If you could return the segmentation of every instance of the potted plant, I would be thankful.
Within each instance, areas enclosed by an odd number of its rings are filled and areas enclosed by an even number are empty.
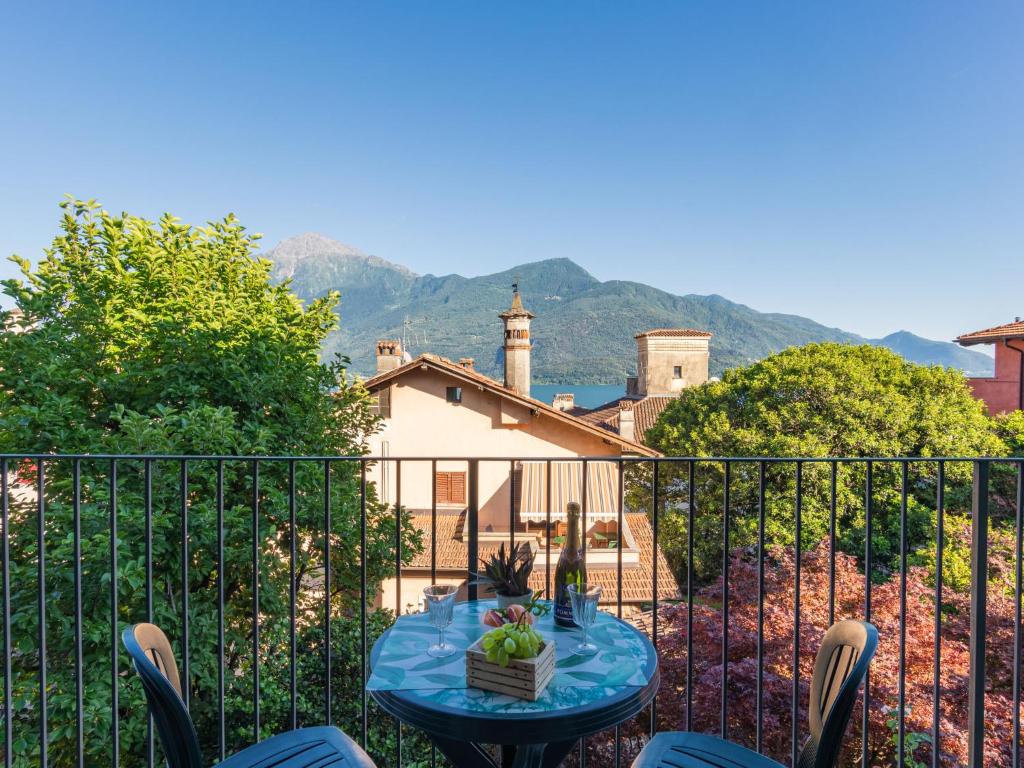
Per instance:
[[[481,559],[484,574],[474,574],[477,583],[489,586],[495,591],[499,608],[503,609],[513,604],[530,605],[533,599],[533,592],[528,585],[534,562],[535,555],[528,542],[520,542],[507,549],[503,541],[497,553],[486,559]]]

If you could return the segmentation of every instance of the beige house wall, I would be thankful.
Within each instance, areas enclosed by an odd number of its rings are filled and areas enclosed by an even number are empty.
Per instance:
[[[510,463],[506,461],[485,461],[487,457],[513,457],[517,459],[621,455],[620,447],[559,421],[549,415],[512,402],[478,385],[470,384],[433,369],[422,369],[405,374],[391,383],[390,416],[384,422],[382,430],[370,439],[372,456],[423,457],[424,461],[401,463],[401,504],[410,509],[430,509],[432,501],[432,478],[430,458],[438,458],[437,471],[466,471],[468,480],[468,462],[449,459],[443,457],[471,457],[481,459],[479,466],[480,531],[508,531],[510,514]],[[368,478],[376,484],[382,500],[390,504],[398,501],[397,469],[394,463],[382,462],[370,470]],[[446,403],[446,388],[450,386],[462,386],[462,403]]]

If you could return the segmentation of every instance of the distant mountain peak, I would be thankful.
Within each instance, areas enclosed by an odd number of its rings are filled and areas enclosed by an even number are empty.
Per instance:
[[[391,269],[410,277],[415,277],[414,273],[406,267],[390,262],[377,256],[369,255],[357,248],[320,233],[307,232],[283,240],[260,256],[275,263],[275,274],[282,278],[293,276],[297,265],[306,261],[352,261],[374,266]]]
[[[926,340],[902,330],[875,341],[795,315],[759,312],[721,296],[673,295],[655,287],[623,280],[601,281],[571,259],[563,257],[523,263],[497,273],[466,278],[457,274],[418,276],[406,269],[320,234],[309,233],[285,240],[265,255],[274,262],[274,278],[292,280],[291,288],[301,299],[315,299],[334,289],[340,292],[341,327],[326,340],[325,355],[339,352],[351,358],[353,370],[370,376],[375,369],[374,349],[377,339],[403,337],[412,352],[428,351],[454,359],[474,356],[482,373],[501,375],[502,328],[497,314],[507,308],[513,282],[519,285],[525,306],[537,314],[531,329],[534,381],[584,384],[621,383],[635,371],[637,353],[634,333],[661,327],[694,327],[712,332],[710,373],[750,363],[792,345],[823,341],[886,346],[912,362],[953,366],[969,372],[991,370],[991,358],[951,343]]]

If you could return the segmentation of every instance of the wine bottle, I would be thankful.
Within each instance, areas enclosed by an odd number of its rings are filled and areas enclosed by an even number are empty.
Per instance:
[[[571,584],[586,584],[586,573],[585,554],[582,548],[580,525],[580,504],[571,501],[567,506],[568,533],[562,547],[555,574],[555,595],[554,618],[556,625],[569,628],[577,626],[573,620],[571,601],[567,586]]]

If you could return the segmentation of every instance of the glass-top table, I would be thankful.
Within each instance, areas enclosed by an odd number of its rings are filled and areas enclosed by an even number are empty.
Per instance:
[[[600,651],[592,657],[573,656],[571,649],[578,640],[579,631],[555,627],[550,614],[539,618],[536,626],[546,640],[556,641],[556,675],[539,699],[533,702],[465,686],[465,649],[490,628],[482,624],[483,613],[494,606],[493,601],[473,601],[457,604],[447,639],[461,650],[446,659],[431,659],[424,651],[437,638],[424,613],[403,616],[376,641],[370,657],[371,675],[366,689],[382,709],[408,725],[422,730],[457,768],[493,768],[494,764],[480,744],[499,744],[515,768],[558,766],[581,737],[611,728],[632,718],[652,701],[659,685],[657,655],[648,638],[634,627],[602,611],[590,634]]]

